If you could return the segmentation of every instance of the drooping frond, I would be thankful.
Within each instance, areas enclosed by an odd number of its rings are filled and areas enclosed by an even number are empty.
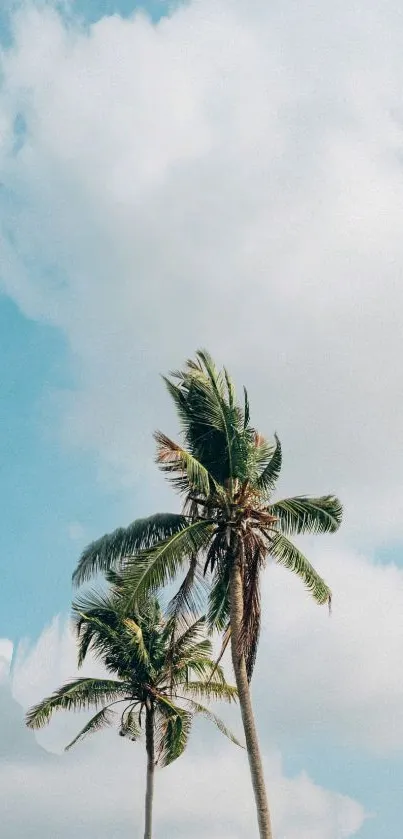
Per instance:
[[[81,667],[85,659],[94,638],[95,628],[104,625],[112,631],[114,630],[116,623],[116,610],[109,594],[105,592],[97,590],[90,590],[75,599],[72,605],[72,621],[76,633],[78,644],[78,666]],[[86,615],[93,619],[90,621]],[[100,623],[94,623],[94,619]]]
[[[230,611],[229,590],[230,568],[229,563],[223,563],[218,569],[214,576],[210,591],[207,618],[208,629],[211,634],[215,629],[219,632],[224,631],[229,621]]]
[[[119,528],[110,534],[106,535],[90,544],[82,553],[73,576],[73,581],[76,586],[81,584],[99,572],[104,572],[119,566],[123,558],[132,556],[139,551],[149,548],[162,540],[166,539],[184,529],[188,523],[187,519],[184,515],[165,513],[167,514],[158,514],[142,519],[138,519],[126,528]]]
[[[252,680],[251,679],[256,658],[260,633],[261,617],[260,588],[260,576],[264,561],[264,547],[257,542],[253,546],[253,550],[244,563],[243,574],[243,616],[241,629],[240,644],[245,659],[248,681]]]
[[[220,732],[236,745],[244,749],[244,747],[232,732],[225,725],[223,721],[208,708],[201,704],[192,700],[188,700],[188,706],[194,714],[200,714],[216,725]]]
[[[321,497],[315,497],[299,496],[282,500],[270,505],[268,511],[279,520],[279,530],[286,535],[290,535],[306,533],[334,533],[339,528],[342,518],[342,505],[335,496],[330,495]]]
[[[78,661],[80,667],[86,654],[90,648],[92,654],[106,665],[109,670],[118,671],[118,666],[116,660],[116,653],[119,660],[122,660],[121,649],[122,651],[121,633],[117,627],[112,625],[98,617],[89,613],[81,613],[82,620],[81,629],[78,633],[78,646],[79,650]],[[133,637],[127,638],[128,642],[133,641]]]
[[[184,562],[206,546],[215,528],[214,524],[204,520],[192,522],[173,535],[150,548],[140,552],[131,560],[127,562],[123,575],[127,589],[130,593],[130,599],[133,603],[145,597],[149,592],[154,592],[175,579],[179,571],[183,568]]]
[[[165,767],[181,756],[187,745],[192,723],[193,715],[189,712],[178,706],[160,694],[156,699],[157,719],[157,735],[156,750],[159,765]]]
[[[98,732],[100,730],[113,724],[115,717],[115,712],[108,707],[104,707],[92,717],[73,740],[65,747],[65,751],[70,750],[76,743],[85,738],[89,734]]]
[[[269,494],[274,488],[280,475],[282,463],[282,453],[280,440],[276,434],[275,436],[275,447],[268,461],[257,479],[255,483],[256,487],[262,492]]]
[[[105,704],[124,697],[127,692],[127,685],[115,680],[88,678],[77,678],[57,690],[50,696],[31,708],[26,715],[26,723],[28,727],[35,729],[45,726],[50,720],[55,711],[64,710],[87,710],[92,707],[97,707],[101,704]]]
[[[142,734],[141,728],[138,722],[138,715],[135,709],[135,705],[131,705],[125,709],[121,717],[121,724],[119,733],[123,736],[129,737],[132,741],[136,741]]]
[[[316,601],[320,605],[331,602],[331,591],[325,582],[298,548],[294,545],[282,534],[275,534],[271,540],[269,550],[270,555],[280,564],[300,577]]]
[[[173,620],[174,626],[174,632],[179,631],[197,616],[201,611],[207,599],[208,586],[200,564],[198,554],[193,554],[189,560],[189,568],[177,592],[168,604],[167,611],[167,615]]]

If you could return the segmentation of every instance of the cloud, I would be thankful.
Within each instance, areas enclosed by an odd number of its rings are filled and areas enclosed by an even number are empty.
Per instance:
[[[23,832],[34,839],[45,834],[67,839],[78,833],[90,838],[141,836],[145,763],[141,748],[121,739],[111,732],[95,736],[65,755],[56,754],[80,724],[76,715],[61,715],[59,727],[51,725],[48,730],[48,739],[38,736],[46,751],[36,743],[33,734],[23,728],[21,714],[17,712],[9,691],[0,724],[11,735],[7,740],[9,751],[0,758],[1,815],[8,839],[15,839]],[[246,755],[229,744],[206,724],[197,723],[186,755],[171,767],[158,773],[156,783],[156,831],[171,839],[183,839],[190,835],[198,839],[211,837],[211,819],[213,814],[215,837],[221,839],[247,839],[255,819]],[[340,839],[356,835],[364,821],[365,813],[359,802],[317,785],[303,772],[291,778],[285,776],[280,753],[272,751],[264,757],[277,834],[293,839]],[[12,692],[24,708],[73,675],[74,644],[69,629],[56,620],[42,634],[34,646],[19,652],[13,669]],[[19,743],[17,760],[15,743]]]
[[[0,684],[5,681],[8,677],[11,662],[13,653],[13,643],[8,639],[4,639],[0,638]]]
[[[295,740],[318,744],[325,738],[340,746],[384,756],[403,753],[403,720],[401,711],[403,700],[402,662],[403,650],[402,618],[403,610],[403,570],[393,564],[375,564],[366,556],[326,543],[322,549],[308,542],[306,546],[308,555],[333,588],[333,607],[330,619],[325,609],[318,607],[304,591],[300,582],[283,569],[272,565],[265,572],[263,592],[264,625],[253,686],[255,700],[266,742]],[[275,689],[270,689],[274,679]]]
[[[67,441],[95,452],[105,476],[142,490],[142,506],[148,509],[165,496],[151,469],[151,430],[156,426],[176,428],[157,374],[177,366],[199,345],[206,345],[249,387],[254,416],[265,433],[278,429],[285,448],[284,487],[297,491],[338,491],[346,504],[346,533],[363,545],[402,537],[400,452],[403,444],[402,401],[400,377],[403,245],[401,238],[402,194],[401,21],[395,19],[393,2],[371,1],[363,14],[358,4],[342,3],[298,10],[290,0],[274,3],[194,0],[154,25],[143,15],[104,18],[88,29],[66,23],[47,5],[26,4],[14,17],[15,47],[4,53],[0,111],[3,212],[2,222],[3,288],[29,316],[50,321],[66,334],[76,378],[76,390],[54,396]],[[28,126],[21,149],[13,153],[13,127],[19,114]]]

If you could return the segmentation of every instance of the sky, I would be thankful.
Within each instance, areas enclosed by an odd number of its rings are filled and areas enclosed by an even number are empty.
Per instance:
[[[395,0],[321,2],[213,0],[138,5],[128,0],[41,2],[10,0],[0,13],[0,476],[1,531],[0,690],[0,815],[5,839],[141,837],[144,764],[142,750],[110,734],[99,735],[66,755],[61,752],[78,720],[62,719],[37,736],[23,727],[24,710],[76,673],[74,642],[68,624],[72,571],[82,548],[91,539],[150,512],[178,507],[153,464],[152,431],[157,427],[174,436],[178,425],[159,375],[177,368],[200,346],[206,346],[249,392],[253,421],[264,434],[281,436],[284,465],[278,494],[337,492],[345,505],[344,523],[338,535],[300,541],[333,590],[333,614],[314,605],[299,582],[270,564],[263,585],[264,626],[252,689],[277,839],[401,839],[403,768],[403,397],[402,392],[403,212],[403,15]],[[171,839],[247,839],[254,817],[245,756],[198,722],[187,755],[157,777],[156,834]]]

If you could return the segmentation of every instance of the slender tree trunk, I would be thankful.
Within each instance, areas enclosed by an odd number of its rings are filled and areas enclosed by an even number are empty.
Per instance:
[[[231,643],[232,659],[238,693],[252,781],[256,805],[260,839],[273,839],[262,764],[258,740],[252,707],[248,680],[244,656],[239,654],[239,644],[243,615],[243,591],[242,578],[239,560],[235,558],[231,572],[230,585],[230,603]]]
[[[154,783],[155,758],[154,737],[154,708],[146,709],[146,741],[147,763],[147,774],[145,804],[145,826],[144,839],[152,839],[152,811],[153,805]]]

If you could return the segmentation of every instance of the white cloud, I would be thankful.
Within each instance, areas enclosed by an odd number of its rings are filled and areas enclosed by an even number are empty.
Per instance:
[[[77,834],[77,824],[88,838],[114,836],[141,835],[144,779],[144,758],[141,748],[121,739],[111,732],[94,737],[64,756],[47,753],[58,751],[82,722],[74,715],[61,715],[59,726],[49,726],[47,739],[38,735],[47,752],[32,749],[33,734],[22,738],[21,721],[18,728],[19,744],[17,761],[12,750],[0,764],[0,778],[7,839],[19,836],[23,825],[29,824],[32,837],[41,836],[41,831],[66,839]],[[211,836],[211,815],[214,814],[214,827],[217,839],[248,839],[255,818],[246,755],[226,742],[206,724],[198,723],[186,755],[170,768],[158,773],[156,788],[156,830],[169,839],[184,839],[189,835],[204,839]],[[356,801],[320,787],[303,773],[292,778],[285,777],[280,754],[273,751],[264,757],[277,834],[292,839],[339,839],[356,835],[364,821],[364,810]],[[69,629],[56,621],[43,633],[35,646],[19,653],[13,671],[12,693],[24,707],[38,700],[61,681],[76,674],[73,667],[74,647]],[[8,711],[2,712],[2,725],[7,726]]]
[[[253,685],[256,706],[259,710],[262,730],[268,740],[296,738],[301,742],[318,742],[324,738],[355,750],[363,748],[375,754],[392,755],[403,751],[403,722],[401,710],[403,702],[403,570],[393,565],[373,564],[367,557],[325,543],[324,550],[308,543],[309,554],[316,566],[332,584],[334,597],[332,616],[328,616],[325,609],[320,609],[303,590],[300,582],[283,569],[272,565],[266,570],[263,589],[264,625]]]
[[[0,685],[7,680],[10,668],[12,658],[13,654],[13,643],[8,639],[0,638]]]
[[[393,3],[371,0],[364,13],[357,4],[345,3],[299,9],[290,0],[279,3],[194,0],[154,26],[143,16],[103,19],[87,32],[64,24],[51,9],[28,4],[15,18],[16,45],[3,59],[3,82],[0,103],[2,181],[13,198],[3,214],[3,287],[31,317],[48,319],[66,333],[76,370],[77,390],[59,397],[67,439],[90,449],[129,486],[144,480],[143,506],[155,505],[160,489],[150,470],[151,428],[173,422],[157,373],[179,365],[197,345],[207,344],[250,388],[255,414],[263,431],[279,430],[285,446],[285,485],[297,491],[339,491],[347,505],[346,529],[364,543],[402,537],[400,452],[403,445],[402,401],[400,378],[403,245],[400,232],[402,211],[401,21],[394,18]],[[17,111],[24,114],[29,129],[24,147],[12,157],[10,128]]]

